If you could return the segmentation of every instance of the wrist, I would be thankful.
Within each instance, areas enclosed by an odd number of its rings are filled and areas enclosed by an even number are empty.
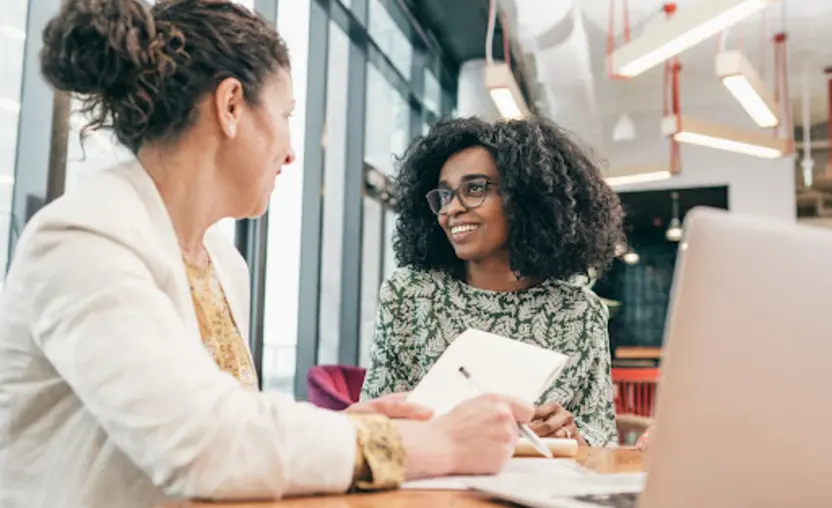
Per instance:
[[[455,467],[454,453],[455,447],[447,432],[435,420],[428,422],[420,422],[400,420],[395,422],[398,428],[406,454],[405,465],[405,475],[407,480],[444,476],[452,474]]]

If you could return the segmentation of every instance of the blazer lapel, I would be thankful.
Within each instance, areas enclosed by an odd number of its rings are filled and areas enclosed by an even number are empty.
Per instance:
[[[171,271],[174,279],[168,282],[174,286],[169,293],[175,295],[178,311],[194,339],[201,341],[201,337],[188,281],[180,248],[172,222],[162,199],[155,184],[149,175],[138,162],[132,162],[120,168],[126,178],[130,181],[145,205],[153,228],[167,257],[175,267]]]

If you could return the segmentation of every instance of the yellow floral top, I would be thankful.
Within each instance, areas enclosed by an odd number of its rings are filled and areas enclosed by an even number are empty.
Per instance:
[[[185,260],[185,266],[200,332],[203,343],[221,370],[234,376],[245,387],[252,390],[258,390],[258,381],[252,358],[232,316],[223,288],[211,263],[204,267],[199,267]],[[353,490],[378,490],[398,487],[404,479],[405,454],[401,439],[395,426],[386,416],[354,413],[347,415],[356,427],[356,459],[353,476]]]

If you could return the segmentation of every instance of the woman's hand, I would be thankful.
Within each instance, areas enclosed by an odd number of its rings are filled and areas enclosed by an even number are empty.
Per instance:
[[[559,404],[555,402],[549,402],[535,408],[535,413],[530,428],[534,431],[541,437],[566,438],[576,439],[579,444],[585,445],[586,443],[580,435],[579,431],[575,423],[573,415]]]
[[[344,411],[355,413],[370,413],[381,414],[393,419],[421,420],[424,421],[433,418],[433,412],[430,408],[417,404],[411,403],[406,401],[407,393],[396,393],[387,395],[378,398],[357,403],[350,406]]]
[[[650,439],[651,434],[653,433],[655,428],[655,424],[647,428],[641,435],[638,439],[635,445],[635,448],[642,451],[646,451],[649,447]]]
[[[456,474],[492,474],[498,472],[513,454],[519,431],[517,422],[526,423],[530,421],[534,411],[532,406],[507,396],[491,394],[478,397],[464,402],[451,411],[426,424],[411,422],[400,422],[400,431],[407,453],[406,475],[409,479]]]

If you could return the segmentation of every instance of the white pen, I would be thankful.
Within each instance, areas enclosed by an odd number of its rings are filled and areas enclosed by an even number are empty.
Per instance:
[[[531,442],[535,449],[545,457],[552,459],[554,457],[548,447],[542,441],[527,425],[518,422],[518,426],[523,435]],[[478,386],[470,374],[464,366],[460,366],[459,371],[471,384],[477,390],[482,393],[489,393]]]

